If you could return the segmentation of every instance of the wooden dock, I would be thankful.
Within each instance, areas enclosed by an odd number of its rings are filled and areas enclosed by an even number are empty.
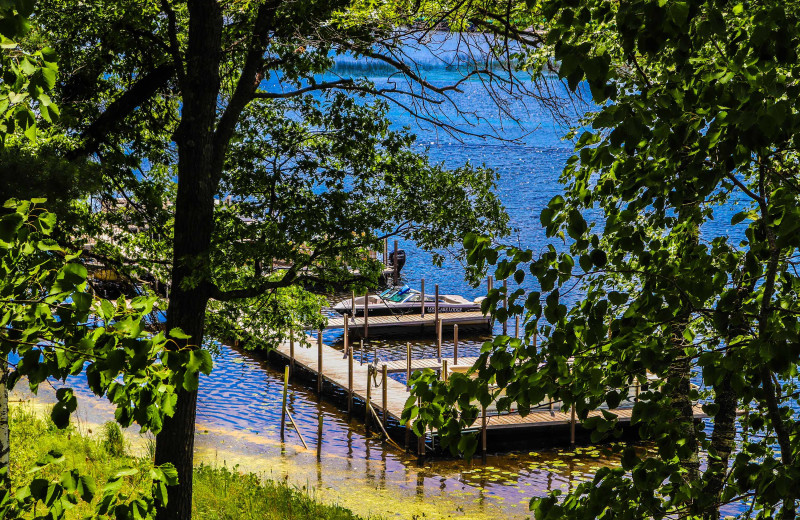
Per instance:
[[[436,324],[436,318],[434,313],[423,315],[411,314],[380,316],[369,315],[366,320],[369,331],[376,329],[384,330],[393,329],[433,328]],[[462,312],[442,313],[438,315],[444,326],[457,324],[463,327],[477,326],[489,328],[491,324],[491,317],[484,315],[478,311]],[[348,318],[348,329],[357,331],[363,330],[365,325],[364,317]],[[329,318],[325,330],[344,328],[344,318]],[[311,330],[310,326],[305,330]]]
[[[352,396],[366,403],[368,399],[373,409],[381,415],[385,427],[389,418],[402,425],[401,415],[409,395],[406,385],[389,377],[383,380],[381,375],[385,370],[387,374],[408,371],[408,360],[384,362],[373,369],[378,373],[376,378],[369,380],[370,364],[362,364],[354,360],[351,374],[348,357],[343,357],[343,352],[326,345],[314,338],[310,338],[311,348],[302,347],[298,345],[292,346],[287,342],[278,347],[275,352],[290,363],[314,374],[320,374],[319,365],[322,364],[322,379],[347,392],[352,379]],[[575,425],[580,423],[569,410],[554,410],[540,409],[523,416],[515,413],[498,415],[486,415],[485,429],[481,417],[468,429],[483,429],[485,438],[485,430],[495,430],[560,426],[571,426],[573,442]],[[437,359],[416,359],[411,362],[411,371],[427,368],[438,370],[442,368],[443,363]],[[620,423],[630,423],[632,410],[627,408],[613,410]],[[458,359],[458,365],[473,364],[477,358],[465,358]],[[706,417],[700,406],[694,406],[695,418],[702,418]],[[589,416],[599,416],[603,413],[599,410],[590,412]],[[449,365],[453,365],[453,358],[443,358]],[[318,380],[318,392],[322,387]]]

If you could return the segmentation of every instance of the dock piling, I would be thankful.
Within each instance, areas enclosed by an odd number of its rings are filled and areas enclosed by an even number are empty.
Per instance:
[[[445,360],[442,360],[442,370],[441,368],[442,380],[447,383],[448,378],[448,364],[447,359],[443,359]]]
[[[421,290],[420,288],[421,296],[421,302],[420,307],[421,305],[420,313],[422,318],[424,318],[425,314],[425,280],[423,277],[421,280]]]
[[[437,359],[441,361],[442,357],[442,322],[441,318],[437,318],[436,323],[437,341],[436,346],[437,344]]]
[[[362,338],[360,341],[360,365],[363,365],[364,363],[364,341]]]
[[[434,310],[435,314],[434,319],[435,322],[438,322],[439,318],[439,285],[435,283],[435,295]]]
[[[574,403],[571,407],[570,433],[570,446],[574,448],[576,443],[576,413]]]
[[[388,375],[387,366],[385,363],[382,367],[382,397],[383,419],[383,424],[385,429],[388,428],[388,421],[389,417],[388,408],[388,383],[387,385]]]
[[[353,352],[351,348],[348,352],[348,393],[347,410],[348,416],[352,416],[353,398]]]
[[[454,347],[453,360],[453,364],[456,365],[458,364],[458,326],[456,323],[454,326]]]
[[[520,332],[520,317],[517,315],[515,318],[515,338],[519,338]]]
[[[371,404],[372,369],[373,369],[372,365],[367,365],[367,376],[366,397],[365,426],[366,431],[370,432],[371,418],[370,412]]]
[[[351,313],[354,319],[354,327],[355,325],[355,317],[357,316],[356,309],[356,303],[355,290],[353,290],[351,294]]]
[[[384,237],[383,244],[383,262],[385,266],[388,266],[388,239]]]
[[[322,334],[322,330],[319,330],[317,339],[318,347],[318,359],[317,370],[318,374],[317,381],[317,388],[318,396],[321,398],[323,382],[323,351]]]
[[[364,320],[364,338],[368,338],[368,320],[369,298],[369,292],[368,289],[365,293],[364,302],[364,314],[363,312]]]
[[[343,317],[344,321],[344,326],[343,330],[344,332],[343,336],[344,346],[344,354],[347,355],[349,350],[349,315],[345,313]]]
[[[320,410],[318,414],[318,431],[316,456],[318,461],[321,460],[322,439],[323,433],[323,415]]]
[[[407,345],[407,355],[406,384],[406,390],[410,392],[410,382],[412,366],[411,343],[410,345],[410,341]]]
[[[280,438],[283,443],[285,436],[286,407],[288,390],[289,370],[290,372],[289,366],[286,366],[284,376],[284,385],[282,399],[281,417],[280,430]]]

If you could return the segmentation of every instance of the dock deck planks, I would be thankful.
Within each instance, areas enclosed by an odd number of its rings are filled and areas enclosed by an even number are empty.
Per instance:
[[[487,429],[495,430],[502,429],[559,426],[570,424],[570,414],[566,411],[552,411],[545,410],[532,412],[523,418],[520,414],[487,415]],[[348,361],[340,351],[323,344],[322,348],[323,358],[323,378],[347,392],[348,383]],[[409,395],[405,385],[389,377],[387,381],[387,407],[389,416],[399,422],[406,401]],[[311,340],[312,348],[305,348],[298,345],[294,350],[295,363],[314,373],[318,372],[317,345]],[[353,368],[353,388],[354,396],[366,402],[368,365],[362,365],[354,359]],[[437,369],[442,366],[437,359],[412,359],[412,368],[417,369],[428,368]],[[376,411],[382,414],[382,387],[372,387],[371,394],[371,404]],[[384,363],[388,372],[404,372],[406,368],[406,360],[381,363],[378,367],[379,373]],[[630,422],[632,410],[628,408],[613,410],[621,423]],[[290,360],[290,349],[288,341],[277,348],[276,352],[287,360]],[[707,417],[698,404],[694,409],[695,418]],[[459,365],[474,362],[476,358],[459,358]],[[590,412],[589,417],[598,416],[603,413],[599,410]],[[480,427],[481,418],[477,419],[472,428]],[[444,358],[452,363],[452,358]]]
[[[368,316],[368,329],[385,328],[422,327],[435,327],[435,317],[433,313],[427,313],[423,316],[419,314],[411,314],[380,316]],[[439,317],[444,325],[452,325],[456,324],[465,326],[476,325],[489,326],[491,318],[477,311],[459,312],[440,313]],[[344,318],[329,318],[328,323],[324,330],[344,328]],[[349,320],[349,329],[364,329],[364,317],[356,317]]]

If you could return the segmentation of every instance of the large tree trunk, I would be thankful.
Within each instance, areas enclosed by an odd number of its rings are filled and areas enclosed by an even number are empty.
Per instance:
[[[0,356],[0,469],[9,466],[10,443],[9,414],[8,389],[7,387],[8,371],[8,365],[6,357]]]
[[[208,297],[209,255],[213,223],[214,200],[219,172],[214,170],[213,140],[220,83],[219,76],[222,18],[220,7],[212,0],[189,1],[189,25],[185,75],[181,82],[183,104],[181,123],[175,138],[178,146],[178,186],[175,210],[172,283],[167,319],[167,329],[180,328],[192,338],[178,347],[202,348],[204,320]],[[158,512],[158,520],[186,520],[191,519],[193,454],[197,392],[180,391],[174,417],[166,420],[156,439],[156,464],[172,463],[178,471],[179,485],[169,488],[168,506]]]
[[[714,418],[714,428],[712,433],[710,449],[715,454],[716,458],[709,457],[708,467],[705,473],[705,483],[703,494],[706,502],[702,517],[707,520],[718,520],[720,516],[720,508],[721,496],[727,475],[729,460],[735,442],[737,397],[732,387],[730,375],[726,375],[719,384],[714,386],[715,394],[715,403],[720,407]]]

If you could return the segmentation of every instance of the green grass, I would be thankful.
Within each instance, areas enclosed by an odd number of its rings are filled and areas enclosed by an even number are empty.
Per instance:
[[[25,473],[39,459],[51,450],[62,452],[67,459],[63,465],[46,468],[35,476],[56,480],[63,470],[73,468],[93,476],[100,490],[108,478],[125,466],[139,469],[138,474],[126,477],[123,492],[130,495],[149,493],[150,483],[147,470],[152,467],[152,457],[134,457],[126,454],[127,443],[115,422],[105,425],[97,436],[82,434],[73,427],[62,430],[57,429],[49,419],[44,419],[21,407],[15,407],[11,414],[11,459],[10,468],[14,487],[27,484],[33,476]],[[299,489],[286,482],[265,480],[257,475],[239,473],[236,468],[216,467],[201,465],[194,471],[193,518],[197,520],[213,519],[228,520],[314,520],[318,519],[341,520],[366,520],[343,507],[320,503],[304,489]],[[83,518],[92,513],[88,506],[82,505],[69,511],[67,518]]]

